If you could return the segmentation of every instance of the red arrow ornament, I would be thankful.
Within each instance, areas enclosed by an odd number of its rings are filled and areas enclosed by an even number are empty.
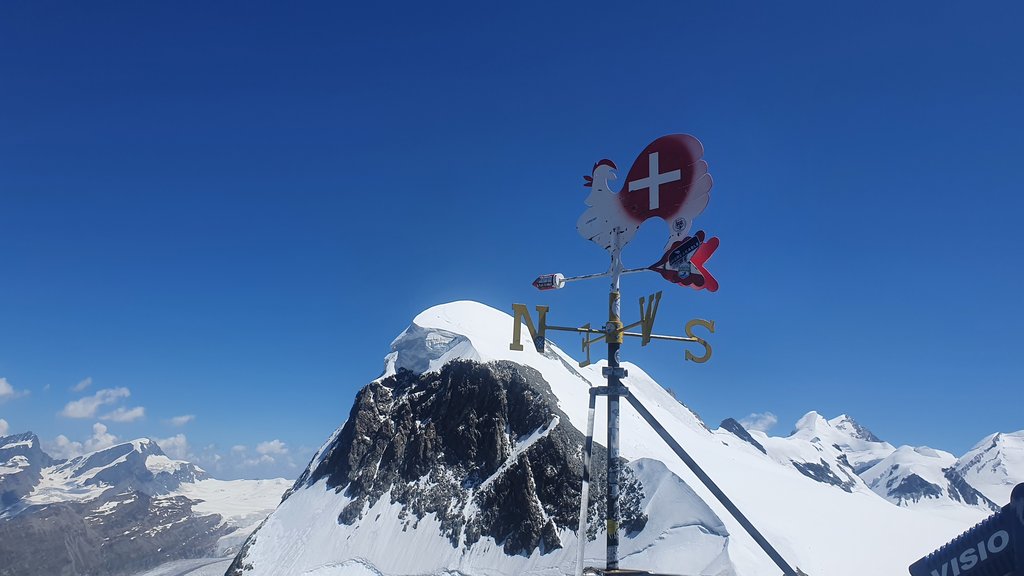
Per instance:
[[[693,236],[689,236],[682,240],[673,242],[660,260],[647,269],[660,273],[666,280],[678,285],[687,286],[698,290],[705,289],[711,292],[717,291],[719,285],[716,279],[703,267],[719,246],[719,239],[715,237],[705,240],[705,233],[701,230]]]

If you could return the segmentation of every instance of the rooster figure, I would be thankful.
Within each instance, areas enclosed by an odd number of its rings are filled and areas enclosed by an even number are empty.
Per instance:
[[[584,203],[589,207],[576,223],[580,235],[616,255],[633,238],[641,225],[650,218],[661,218],[669,224],[669,231],[664,256],[649,268],[674,283],[699,289],[716,290],[718,285],[703,265],[718,246],[718,238],[705,239],[703,230],[690,236],[693,220],[702,213],[708,203],[713,182],[703,155],[703,147],[697,139],[688,135],[676,134],[659,138],[646,147],[633,164],[620,191],[613,191],[609,182],[617,179],[615,163],[605,158],[595,164],[590,176],[584,176],[584,186],[592,189]]]

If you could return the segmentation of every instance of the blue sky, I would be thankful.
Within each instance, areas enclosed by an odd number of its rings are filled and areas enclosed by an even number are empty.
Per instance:
[[[623,357],[642,365],[711,423],[768,411],[779,418],[774,433],[786,433],[803,412],[849,413],[893,444],[925,444],[959,453],[990,432],[1024,429],[1017,400],[1021,387],[1021,167],[1024,89],[1021,7],[919,3],[879,4],[643,2],[629,5],[549,3],[355,6],[349,4],[7,2],[0,9],[0,373],[0,415],[11,431],[34,430],[51,446],[70,451],[137,436],[161,438],[225,476],[296,475],[311,453],[347,415],[356,390],[379,374],[391,340],[424,307],[469,298],[510,311],[512,302],[552,305],[552,322],[600,322],[606,295],[601,282],[540,295],[529,284],[538,273],[603,271],[607,255],[574,231],[586,194],[581,178],[600,157],[628,166],[648,142],[665,133],[689,132],[702,140],[715,182],[710,205],[697,224],[723,240],[710,266],[723,287],[715,295],[674,288],[653,275],[628,277],[623,287],[627,312],[639,296],[665,289],[657,329],[668,331],[695,315],[716,320],[715,357],[706,365],[684,364],[678,346],[626,347]],[[666,233],[661,222],[646,224],[624,255],[629,266],[653,263]]]

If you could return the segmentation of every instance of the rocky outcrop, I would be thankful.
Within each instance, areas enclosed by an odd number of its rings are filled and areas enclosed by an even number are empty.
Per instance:
[[[732,418],[727,418],[721,422],[720,427],[721,428],[728,431],[742,440],[750,444],[764,454],[768,454],[763,446],[753,438],[745,428],[739,422]]]
[[[386,495],[405,510],[409,527],[430,513],[440,521],[441,530],[453,547],[471,546],[485,535],[494,539],[509,554],[543,553],[560,548],[557,529],[577,527],[582,467],[580,455],[585,437],[569,424],[547,382],[533,368],[509,362],[479,363],[460,359],[444,365],[440,371],[418,375],[406,370],[367,386],[359,392],[347,422],[326,452],[296,481],[296,489],[326,479],[328,486],[352,499],[338,517],[338,523],[353,524],[362,518],[363,511]],[[647,520],[642,510],[642,485],[630,472],[626,472],[622,502],[622,529],[638,532]],[[604,516],[603,477],[607,455],[604,447],[595,445],[590,514],[594,519]]]
[[[0,437],[0,511],[12,505],[32,491],[41,479],[41,469],[54,463],[52,458],[41,449],[38,437],[30,431],[26,433]]]
[[[842,478],[834,471],[832,466],[822,458],[818,463],[793,461],[793,466],[804,475],[819,482],[832,485],[838,487],[847,492],[852,492],[853,487],[856,485],[852,475],[841,470],[840,473],[845,473],[846,479]],[[839,462],[843,465],[845,458]]]

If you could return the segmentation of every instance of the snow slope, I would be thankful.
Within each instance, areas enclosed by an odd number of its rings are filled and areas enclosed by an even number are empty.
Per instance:
[[[292,482],[281,478],[261,480],[235,480],[227,481],[208,478],[191,483],[183,483],[172,494],[184,496],[193,501],[193,511],[197,514],[216,514],[222,516],[222,524],[234,529],[234,531],[219,539],[217,553],[225,556],[236,552],[242,543],[277,506],[280,502],[283,494],[291,487]]]
[[[766,455],[723,430],[711,432],[694,412],[676,400],[637,366],[626,364],[629,375],[624,382],[634,394],[711,476],[787,559],[808,574],[832,576],[905,573],[907,565],[969,527],[963,520],[896,507],[872,491],[851,472],[847,489],[815,480],[779,458],[780,446]],[[544,555],[507,557],[491,539],[483,538],[468,556],[441,539],[429,516],[411,527],[385,497],[363,515],[370,520],[350,529],[337,521],[347,497],[316,485],[295,491],[270,517],[240,560],[253,566],[252,574],[341,574],[339,566],[351,566],[353,561],[394,574],[439,574],[450,569],[477,576],[524,574],[563,574],[571,572],[576,538],[571,534],[560,535],[566,548]],[[538,370],[557,396],[558,404],[576,429],[585,430],[589,387],[604,384],[600,363],[579,369],[575,360],[550,343],[543,355],[527,345],[522,353],[509,350],[513,319],[508,314],[475,302],[461,301],[430,308],[416,317],[411,325],[393,342],[382,379],[403,368],[416,372],[433,371],[456,358],[480,361],[509,360]],[[654,486],[687,487],[698,499],[677,498],[674,504],[653,504],[660,491],[646,502],[653,524],[663,527],[662,539],[651,543],[623,541],[623,566],[679,573],[681,560],[694,552],[686,518],[701,517],[705,523],[721,522],[728,534],[725,555],[716,556],[705,539],[697,552],[709,558],[699,574],[777,575],[778,569],[627,403],[623,402],[621,451],[638,473],[663,467],[665,474],[647,480]],[[886,449],[884,443],[850,435],[851,426],[839,420],[831,428],[868,463]],[[801,440],[804,461],[829,447],[818,433]],[[588,565],[603,565],[603,536],[585,546]],[[605,430],[605,410],[597,410],[596,430]],[[807,432],[826,429],[816,417]],[[980,520],[985,514],[979,510],[970,521]]]
[[[1008,503],[1013,487],[1024,478],[1024,430],[1011,433],[997,433],[984,438],[956,462],[956,469],[970,484],[998,505],[1002,506]]]

